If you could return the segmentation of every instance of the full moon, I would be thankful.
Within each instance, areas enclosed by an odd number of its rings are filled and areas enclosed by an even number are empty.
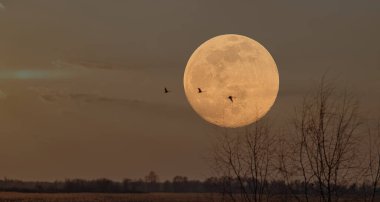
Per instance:
[[[232,128],[241,127],[254,123],[264,116],[270,109],[275,102],[279,88],[279,76],[276,64],[273,58],[267,50],[258,42],[250,38],[241,35],[231,34],[227,34],[214,37],[200,45],[193,53],[188,61],[184,74],[184,88],[187,99],[192,107],[204,120],[222,127],[228,127]]]

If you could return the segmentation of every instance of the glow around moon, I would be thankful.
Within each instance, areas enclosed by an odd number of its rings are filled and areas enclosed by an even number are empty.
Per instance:
[[[193,109],[204,119],[209,122],[222,127],[241,127],[252,123],[260,119],[268,112],[275,101],[279,88],[279,77],[277,67],[274,60],[268,51],[260,44],[254,40],[240,35],[229,34],[215,37],[205,42],[194,51],[187,64],[184,75],[184,89],[188,100]],[[197,89],[200,88],[201,92]]]

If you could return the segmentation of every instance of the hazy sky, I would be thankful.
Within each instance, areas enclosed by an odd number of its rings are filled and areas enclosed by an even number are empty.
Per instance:
[[[227,1],[195,0],[191,1],[165,0],[108,0],[0,0],[0,176],[29,180],[49,180],[71,178],[92,178],[105,177],[118,180],[125,177],[134,178],[142,177],[151,170],[156,171],[164,180],[179,174],[201,179],[209,175],[206,158],[213,135],[219,131],[217,127],[209,124],[196,115],[187,102],[183,91],[182,78],[186,63],[191,54],[201,43],[217,35],[231,33],[241,34],[255,39],[265,46],[276,60],[280,75],[280,89],[279,96],[269,115],[283,119],[312,84],[326,71],[344,87],[351,89],[361,100],[365,114],[372,117],[380,115],[380,1],[370,0],[330,0],[308,1],[303,0]],[[165,85],[174,92],[167,95],[161,94]]]

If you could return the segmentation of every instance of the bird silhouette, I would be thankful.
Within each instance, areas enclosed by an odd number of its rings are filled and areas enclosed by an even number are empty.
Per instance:
[[[169,91],[165,86],[164,91],[164,93],[168,93],[172,91]]]
[[[228,96],[228,98],[232,103],[233,101],[233,96]]]
[[[201,88],[198,88],[198,93],[200,93],[204,92],[204,90],[203,92]]]

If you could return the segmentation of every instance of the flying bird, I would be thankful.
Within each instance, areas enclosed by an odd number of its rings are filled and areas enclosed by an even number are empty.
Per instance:
[[[233,96],[228,96],[228,98],[232,103],[233,101]]]
[[[168,93],[172,91],[169,91],[165,86],[164,91],[164,93]]]
[[[198,93],[200,93],[204,92],[204,90],[203,92],[201,88],[198,88]]]

